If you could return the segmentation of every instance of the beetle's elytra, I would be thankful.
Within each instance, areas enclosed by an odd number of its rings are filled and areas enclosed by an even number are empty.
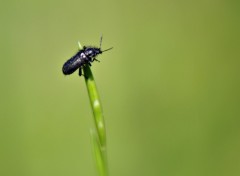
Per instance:
[[[102,51],[101,48],[102,40],[102,36],[100,39],[100,46],[99,48],[95,47],[88,46],[84,46],[82,50],[80,50],[72,57],[68,60],[67,60],[63,66],[62,70],[64,75],[69,75],[76,71],[78,68],[79,70],[79,76],[83,75],[82,74],[82,67],[87,64],[90,66],[91,66],[91,62],[96,61],[94,60],[99,61],[96,59],[97,55],[98,55],[113,48],[113,47],[110,48]]]

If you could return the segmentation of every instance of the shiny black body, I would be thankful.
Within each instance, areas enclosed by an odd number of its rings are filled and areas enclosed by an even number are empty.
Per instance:
[[[102,53],[101,49],[99,48],[87,46],[88,47],[84,46],[82,50],[80,50],[71,58],[67,61],[66,62],[63,66],[62,70],[64,75],[69,75],[76,71],[79,67],[79,76],[83,75],[82,74],[82,67],[87,64],[90,66],[91,66],[91,62],[95,61],[93,60],[99,61],[96,58],[97,55]]]

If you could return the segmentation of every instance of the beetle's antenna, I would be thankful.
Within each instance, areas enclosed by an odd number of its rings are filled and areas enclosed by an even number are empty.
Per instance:
[[[109,48],[105,50],[101,51],[103,52],[113,49],[113,47],[112,47],[110,48]]]
[[[100,41],[100,48],[101,50],[102,40],[103,36],[101,34]]]

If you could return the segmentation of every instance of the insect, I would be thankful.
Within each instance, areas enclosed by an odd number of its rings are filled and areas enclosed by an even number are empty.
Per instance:
[[[62,68],[63,74],[65,75],[69,75],[76,71],[78,68],[79,70],[79,76],[83,75],[82,74],[82,70],[83,66],[87,65],[91,66],[91,64],[93,61],[97,61],[100,62],[100,61],[96,59],[97,55],[101,54],[106,51],[111,50],[113,47],[107,49],[102,51],[101,49],[102,41],[102,37],[101,35],[100,42],[100,46],[99,48],[90,46],[84,46],[83,49],[79,50],[75,55],[65,62]]]

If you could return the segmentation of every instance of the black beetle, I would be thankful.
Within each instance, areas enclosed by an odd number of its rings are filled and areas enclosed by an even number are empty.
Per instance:
[[[88,46],[84,46],[83,49],[79,50],[75,55],[65,62],[65,63],[62,68],[63,74],[65,75],[69,75],[76,71],[79,67],[79,76],[83,75],[82,74],[82,67],[87,64],[90,66],[91,66],[91,62],[95,61],[95,60],[99,62],[100,61],[96,59],[96,56],[103,53],[104,52],[109,50],[113,48],[113,47],[107,49],[102,51],[101,48],[102,41],[102,37],[101,35],[100,42],[100,46],[99,48],[95,47]]]

